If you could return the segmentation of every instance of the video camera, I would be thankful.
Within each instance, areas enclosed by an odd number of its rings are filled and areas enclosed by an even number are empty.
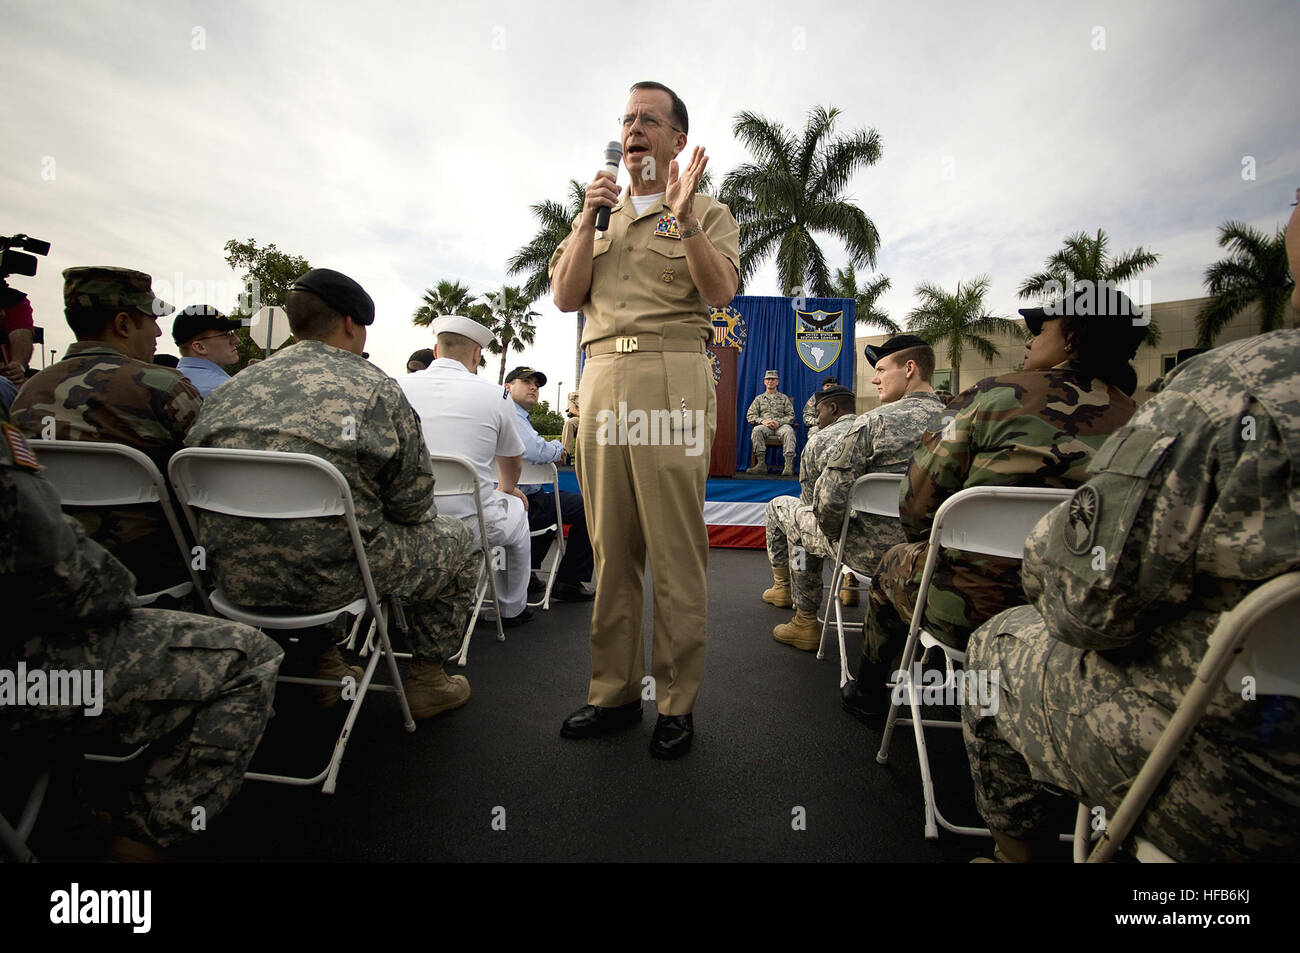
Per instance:
[[[51,248],[50,243],[21,234],[10,237],[0,237],[0,281],[11,275],[35,276],[38,262],[35,255],[46,256]]]

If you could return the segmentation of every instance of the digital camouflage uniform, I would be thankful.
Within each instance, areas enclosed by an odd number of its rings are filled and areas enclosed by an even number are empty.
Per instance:
[[[755,397],[749,406],[746,418],[753,427],[751,434],[752,452],[756,460],[763,461],[766,453],[766,439],[769,435],[777,437],[782,441],[783,455],[792,457],[796,451],[796,436],[792,425],[795,418],[795,412],[791,398],[780,392],[769,394],[764,390]],[[775,432],[762,425],[762,420],[776,420],[780,425]]]
[[[30,437],[120,443],[145,452],[166,478],[169,457],[179,450],[203,403],[196,388],[176,370],[137,360],[99,341],[80,341],[70,346],[63,359],[29,379],[12,406],[13,421]],[[172,535],[159,507],[148,503],[105,509],[78,508],[74,514],[90,536],[126,564],[136,576],[141,592],[152,592],[189,580]],[[46,427],[46,418],[54,418],[53,434]]]
[[[807,442],[800,464],[801,497],[779,496],[769,502],[765,511],[767,550],[772,567],[790,566],[794,608],[807,613],[814,613],[820,600],[824,558],[834,558],[833,542],[828,542],[819,529],[813,510],[813,490],[827,460],[838,448],[840,438],[848,432],[856,418],[851,412],[841,417]],[[799,558],[792,561],[791,545],[801,547],[804,551]]]
[[[1015,372],[982,380],[949,403],[933,427],[925,432],[909,466],[900,505],[901,526],[908,541],[887,551],[871,581],[869,623],[864,659],[889,662],[903,649],[928,550],[928,539],[935,514],[946,499],[963,489],[976,486],[1071,488],[1085,482],[1087,465],[1105,440],[1131,418],[1135,405],[1120,389],[1091,378],[1066,361],[1050,369]],[[963,650],[971,631],[998,611],[1021,602],[1020,560],[948,550],[938,558],[922,620],[928,632],[947,644]]]
[[[1050,787],[1112,814],[1190,686],[1220,614],[1266,580],[1300,567],[1300,385],[1300,330],[1284,330],[1237,341],[1174,368],[1161,389],[1093,458],[1088,485],[1038,524],[1028,541],[1023,570],[1024,591],[1033,604],[1003,612],[976,631],[970,641],[969,667],[1000,670],[1000,707],[992,718],[964,709],[965,734],[980,812],[992,828],[1026,839],[1042,830]],[[1243,701],[1241,685],[1219,685],[1204,718],[1153,798],[1138,830],[1178,861],[1294,860],[1300,845],[1300,700],[1270,694]]]
[[[867,473],[904,473],[923,434],[934,423],[943,406],[931,392],[917,392],[880,406],[856,418],[846,436],[838,442],[838,453],[828,461],[815,486],[814,508],[820,529],[826,540],[838,541],[853,484]],[[891,546],[904,541],[899,519],[858,513],[851,518],[844,554],[846,564],[865,574],[872,574],[883,555]]]
[[[802,413],[802,417],[804,424],[807,429],[809,439],[818,431],[816,407],[815,404],[816,394],[810,396],[804,406]]]
[[[103,670],[103,713],[90,717],[84,707],[0,705],[0,758],[50,758],[58,746],[101,751],[161,742],[141,758],[143,782],[119,793],[122,801],[112,812],[126,835],[166,848],[192,833],[196,807],[203,807],[208,822],[223,810],[237,791],[269,717],[282,650],[266,636],[242,624],[174,611],[135,609],[134,579],[125,566],[87,536],[78,522],[62,514],[54,486],[17,458],[11,440],[0,440],[0,600],[7,616],[0,637],[0,668],[14,673],[20,660],[31,670]]]
[[[315,340],[303,340],[244,370],[212,393],[186,442],[192,446],[310,453],[333,464],[349,484],[370,569],[380,595],[394,595],[404,600],[413,655],[439,663],[456,651],[466,628],[481,559],[472,533],[460,519],[436,515],[432,469],[418,417],[394,379],[360,356]],[[284,610],[316,610],[358,599],[363,589],[348,531],[339,518],[261,521],[199,511],[200,541],[207,549],[208,564],[225,593],[241,604]]]

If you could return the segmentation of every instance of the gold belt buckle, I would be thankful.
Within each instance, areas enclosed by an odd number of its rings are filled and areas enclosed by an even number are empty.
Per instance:
[[[638,351],[638,339],[635,335],[625,337],[617,337],[615,343],[617,353],[629,353]]]

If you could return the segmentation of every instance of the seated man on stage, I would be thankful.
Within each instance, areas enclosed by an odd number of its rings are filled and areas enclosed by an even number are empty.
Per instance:
[[[775,640],[809,652],[819,644],[816,612],[821,593],[822,560],[834,556],[833,544],[820,532],[812,505],[814,487],[828,457],[839,450],[839,439],[847,434],[854,420],[855,396],[848,388],[832,386],[815,394],[820,429],[805,447],[800,466],[801,497],[779,496],[769,502],[766,509],[767,550],[775,582],[762,596],[765,601],[781,607],[795,606],[796,616],[788,623],[777,625],[772,632]]]
[[[582,496],[576,493],[560,492],[560,508],[564,522],[571,524],[564,557],[559,566],[551,596],[560,601],[589,601],[595,597],[583,587],[593,574],[593,554],[588,534]],[[518,432],[524,447],[522,458],[534,464],[567,463],[570,456],[559,441],[544,441],[530,422],[529,411],[538,403],[540,387],[546,384],[546,375],[529,367],[516,367],[506,377],[506,387],[513,401]],[[529,527],[534,531],[556,522],[555,494],[551,484],[531,484],[518,487],[527,497]],[[532,538],[532,569],[539,569],[554,536],[548,533]],[[546,586],[537,580],[530,579],[529,594],[541,594]]]
[[[792,425],[794,421],[794,408],[790,397],[778,391],[779,375],[776,370],[768,370],[764,377],[765,391],[755,397],[748,408],[746,419],[753,427],[751,434],[752,464],[747,473],[766,473],[766,438],[772,435],[781,439],[784,457],[783,476],[792,476],[796,450],[796,436]]]

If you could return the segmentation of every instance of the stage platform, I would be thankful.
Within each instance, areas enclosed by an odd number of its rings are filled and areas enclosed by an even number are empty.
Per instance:
[[[709,477],[706,482],[705,516],[711,548],[765,549],[765,507],[770,500],[783,495],[798,496],[801,488],[797,479],[777,476],[753,475],[741,472],[730,478]],[[560,489],[567,492],[578,492],[576,477],[572,468],[561,468],[559,472]]]

